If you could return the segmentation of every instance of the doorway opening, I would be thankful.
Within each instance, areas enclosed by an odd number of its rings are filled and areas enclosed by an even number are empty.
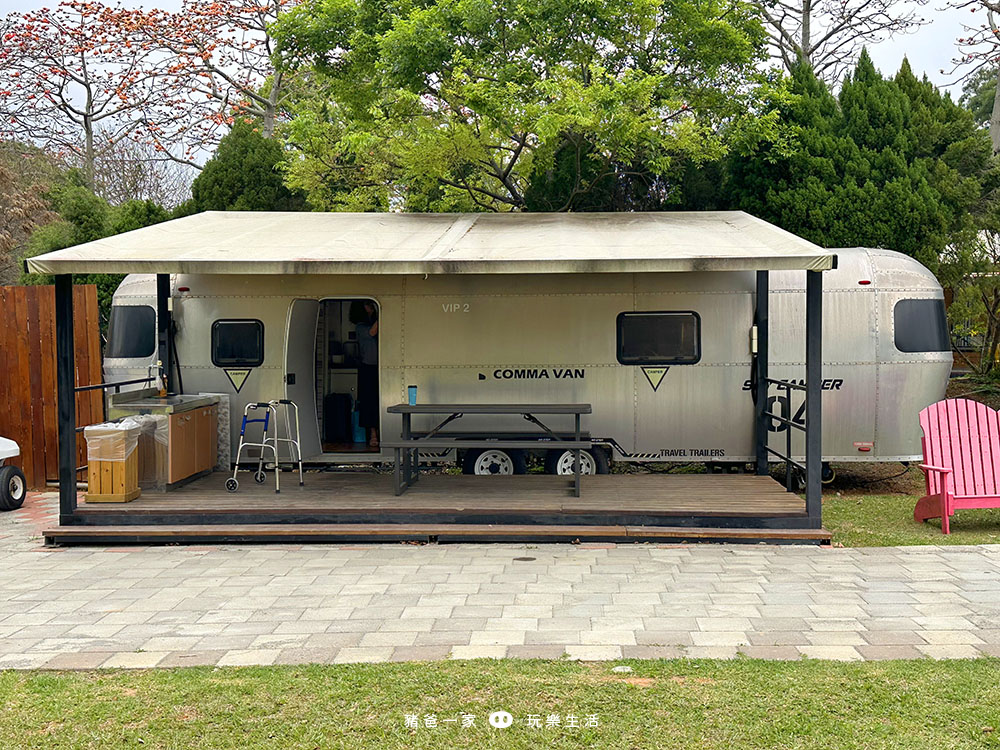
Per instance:
[[[316,394],[317,416],[323,453],[376,453],[380,451],[380,398],[378,356],[378,334],[379,306],[372,298],[323,299],[318,310],[316,353]]]

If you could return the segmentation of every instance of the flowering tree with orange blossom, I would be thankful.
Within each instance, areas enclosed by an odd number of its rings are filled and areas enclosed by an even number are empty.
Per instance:
[[[274,45],[269,28],[280,14],[298,5],[300,0],[187,0],[179,12],[151,11],[143,15],[143,34],[165,59],[157,64],[171,77],[171,113],[159,113],[161,119],[149,121],[148,135],[157,148],[178,160],[199,168],[197,154],[214,148],[236,118],[257,120],[263,136],[272,137],[282,114],[288,91],[289,73],[275,70],[272,61]]]
[[[88,186],[94,185],[95,165],[101,156],[125,140],[140,138],[143,120],[158,110],[169,112],[170,81],[154,64],[159,53],[143,33],[140,12],[90,1],[63,0],[51,10],[46,8],[21,14],[11,14],[0,20],[0,138],[32,143],[78,164]]]

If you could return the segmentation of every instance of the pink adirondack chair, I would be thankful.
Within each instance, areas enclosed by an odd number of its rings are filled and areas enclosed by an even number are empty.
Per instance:
[[[914,509],[914,519],[920,521],[941,517],[943,534],[950,534],[949,519],[957,509],[1000,507],[1000,413],[979,402],[963,399],[949,399],[930,405],[919,413],[919,420],[923,432],[922,445],[924,461],[920,468],[925,472],[927,494],[918,501]]]

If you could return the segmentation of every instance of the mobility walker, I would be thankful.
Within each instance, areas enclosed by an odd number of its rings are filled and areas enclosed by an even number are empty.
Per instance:
[[[275,483],[275,492],[280,493],[280,473],[281,469],[278,454],[279,443],[288,443],[294,447],[293,462],[298,464],[300,486],[304,485],[299,434],[298,406],[292,401],[285,399],[278,399],[267,402],[248,403],[245,407],[241,426],[240,441],[234,465],[233,476],[226,480],[226,489],[230,492],[236,492],[240,486],[237,477],[243,448],[258,448],[260,452],[254,479],[260,485],[266,481],[265,462],[265,451],[270,450],[274,459]],[[246,438],[247,424],[261,423],[263,427],[261,442],[249,442]],[[285,437],[281,437],[278,422],[278,406],[284,406]],[[295,438],[291,439],[290,407],[293,411],[295,426]],[[250,415],[263,410],[263,418]],[[273,423],[274,434],[270,435]]]

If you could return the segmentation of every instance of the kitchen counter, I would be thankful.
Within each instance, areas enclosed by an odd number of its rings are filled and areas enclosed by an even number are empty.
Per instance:
[[[135,391],[111,395],[108,407],[108,416],[110,420],[137,414],[155,414],[170,415],[189,411],[218,404],[219,400],[217,396],[189,394],[181,394],[159,397],[156,389],[147,389],[139,391]]]

